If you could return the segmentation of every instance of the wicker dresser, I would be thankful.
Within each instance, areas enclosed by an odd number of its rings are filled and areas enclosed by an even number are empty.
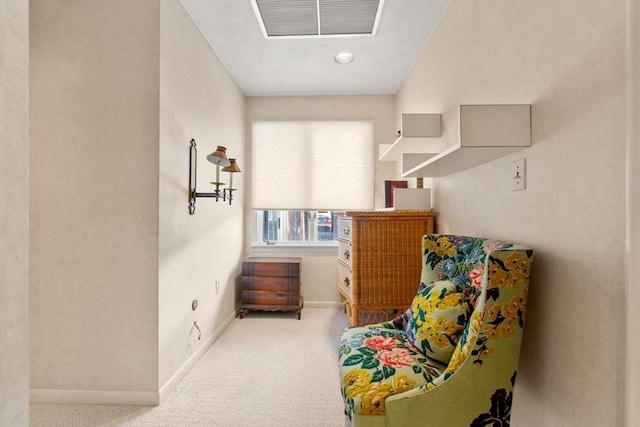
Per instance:
[[[338,288],[351,326],[387,320],[406,309],[410,306],[419,284],[421,272],[421,243],[423,235],[434,232],[434,213],[430,211],[356,211],[347,213],[339,218]]]

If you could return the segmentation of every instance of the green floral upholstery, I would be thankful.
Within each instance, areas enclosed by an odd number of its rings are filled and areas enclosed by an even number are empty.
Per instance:
[[[462,332],[468,321],[471,309],[465,294],[458,291],[456,285],[447,280],[433,282],[419,291],[412,302],[409,319],[405,330],[409,340],[429,358],[445,364],[449,362]]]
[[[406,391],[427,384],[440,376],[447,366],[429,359],[414,346],[403,331],[378,328],[352,328],[346,330],[340,350],[341,354],[341,366],[346,369],[343,378],[343,395],[351,412],[356,408],[363,414],[384,414],[384,401],[388,396]]]
[[[523,328],[528,284],[533,251],[523,246],[479,238],[448,235],[426,235],[423,239],[423,264],[421,281],[412,305],[406,312],[388,322],[344,330],[339,350],[341,387],[346,411],[351,418],[353,427],[366,426],[478,426],[509,425],[511,405]]]

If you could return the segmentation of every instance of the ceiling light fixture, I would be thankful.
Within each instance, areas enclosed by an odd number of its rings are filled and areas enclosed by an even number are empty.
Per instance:
[[[351,63],[354,59],[354,55],[352,53],[348,52],[340,52],[342,53],[338,53],[334,58],[334,61],[339,64],[343,65]]]

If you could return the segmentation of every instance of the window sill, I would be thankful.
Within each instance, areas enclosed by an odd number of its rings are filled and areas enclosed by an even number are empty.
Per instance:
[[[305,243],[301,244],[291,243],[278,243],[271,245],[259,244],[261,245],[253,245],[249,248],[252,255],[257,254],[263,254],[286,253],[294,252],[299,253],[316,253],[335,254],[338,247],[337,241],[317,244]]]

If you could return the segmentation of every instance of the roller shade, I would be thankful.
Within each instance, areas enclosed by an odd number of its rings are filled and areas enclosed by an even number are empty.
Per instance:
[[[263,121],[252,123],[252,161],[251,180],[252,208],[260,210],[345,210],[372,209],[374,204],[374,186],[373,121],[289,121],[283,122]]]

